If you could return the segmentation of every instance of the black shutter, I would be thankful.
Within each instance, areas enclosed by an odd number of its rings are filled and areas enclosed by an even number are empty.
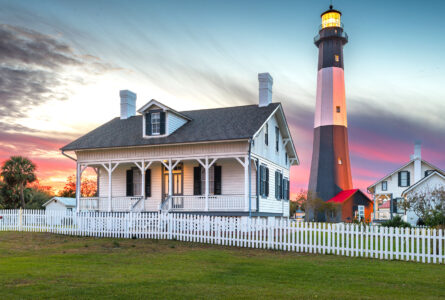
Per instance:
[[[151,197],[152,196],[151,185],[151,169],[147,169],[146,172],[145,180],[146,186],[146,195],[147,197]]]
[[[221,166],[216,166],[215,164],[214,169],[214,194],[217,195],[221,195],[222,191],[222,172]]]
[[[269,170],[266,166],[265,168],[266,179],[265,192],[265,196],[268,197],[269,195]]]
[[[133,196],[133,170],[131,169],[126,171],[126,196]]]
[[[166,133],[166,113],[164,112],[160,112],[160,135],[162,135]]]
[[[258,183],[260,183],[262,182],[258,180],[261,180],[260,173],[260,167],[258,163],[258,161],[255,162],[256,166],[256,194],[257,196],[260,195],[261,191],[260,193],[260,188]]]
[[[410,173],[411,172],[407,171],[407,186],[410,186]]]
[[[151,117],[151,113],[147,113],[145,116],[145,120],[146,124],[145,122],[146,127],[145,132],[147,136],[153,135],[152,134],[152,130]]]
[[[401,184],[401,172],[398,172],[398,185],[400,188]]]
[[[202,195],[201,190],[201,166],[197,166],[199,167],[194,167],[194,185],[193,192],[194,190],[194,195]]]
[[[265,177],[264,170],[264,166],[259,166],[260,170],[260,195],[264,197],[264,196],[266,193],[264,182]]]
[[[275,171],[275,198],[278,199],[279,197],[278,181],[278,173],[279,172]]]

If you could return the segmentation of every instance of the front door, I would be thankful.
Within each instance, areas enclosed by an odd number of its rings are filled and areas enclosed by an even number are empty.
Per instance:
[[[183,195],[183,164],[179,163],[174,169],[172,172],[172,192],[173,196],[179,196]],[[163,198],[165,199],[166,196],[168,196],[169,190],[169,173],[168,171],[164,166],[163,171],[163,178],[162,182],[163,188]]]

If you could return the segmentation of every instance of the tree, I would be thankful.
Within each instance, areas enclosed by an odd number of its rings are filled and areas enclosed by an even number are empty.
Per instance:
[[[38,183],[38,180],[29,187],[28,195],[28,199],[26,204],[26,208],[29,209],[42,209],[42,205],[49,200],[54,196],[54,194],[51,187],[47,186],[43,186]]]
[[[402,206],[407,210],[411,209],[424,223],[425,225],[430,226],[445,225],[445,187],[441,186],[432,188],[428,186],[425,188],[415,192],[409,193],[406,198]]]
[[[22,208],[25,208],[25,189],[27,184],[35,181],[36,179],[35,171],[36,167],[35,164],[28,159],[24,157],[20,156],[13,156],[3,164],[0,175],[2,176],[4,181],[9,189],[13,193],[10,198],[14,200],[14,196],[18,196],[18,199]]]
[[[97,193],[97,182],[88,178],[83,178],[81,184],[81,195],[82,195],[86,197],[91,197],[96,195]],[[64,188],[59,194],[62,197],[69,197],[74,198],[76,193],[76,186],[75,175],[72,175],[67,178],[67,181]]]
[[[327,221],[335,221],[338,213],[339,213],[340,205],[336,203],[329,202],[325,202],[314,193],[310,191],[308,191],[305,196],[301,195],[299,200],[302,204],[301,205],[302,209],[305,211],[305,215],[306,221],[313,221],[317,222],[326,220]]]

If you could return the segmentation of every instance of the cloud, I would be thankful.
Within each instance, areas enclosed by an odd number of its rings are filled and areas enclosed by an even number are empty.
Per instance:
[[[33,30],[4,24],[0,24],[0,117],[17,118],[26,117],[28,111],[32,108],[43,104],[51,100],[58,100],[62,101],[68,99],[70,95],[70,83],[86,83],[87,74],[100,74],[114,67],[103,62],[98,58],[90,55],[77,53],[67,44],[50,35],[43,34]]]

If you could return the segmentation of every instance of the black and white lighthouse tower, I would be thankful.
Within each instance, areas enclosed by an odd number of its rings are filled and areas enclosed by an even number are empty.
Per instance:
[[[352,184],[349,153],[344,74],[343,47],[349,40],[341,22],[341,12],[331,7],[321,15],[322,23],[318,35],[313,39],[319,50],[315,116],[314,125],[314,134],[313,151],[310,175],[309,188],[310,192],[326,202],[342,191],[352,189]]]

